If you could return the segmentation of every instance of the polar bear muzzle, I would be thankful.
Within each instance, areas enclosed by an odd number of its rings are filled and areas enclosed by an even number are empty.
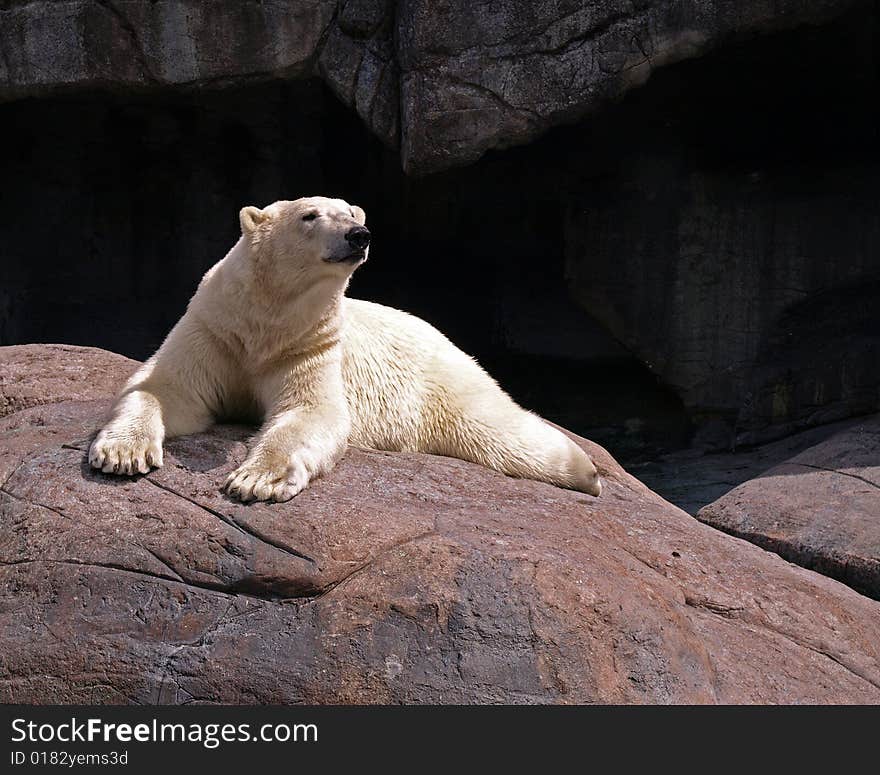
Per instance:
[[[324,260],[330,263],[337,263],[356,264],[366,260],[366,252],[370,243],[371,235],[368,229],[363,226],[358,225],[348,230],[344,235],[346,242],[351,250],[349,253],[339,256],[331,256]]]

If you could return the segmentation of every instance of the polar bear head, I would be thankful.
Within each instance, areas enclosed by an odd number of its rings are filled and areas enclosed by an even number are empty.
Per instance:
[[[306,276],[314,278],[333,276],[347,278],[353,270],[367,259],[371,233],[365,226],[365,214],[363,210],[342,200],[323,197],[309,197],[290,201],[278,201],[262,209],[251,206],[245,207],[239,212],[242,233],[256,255],[271,260],[277,278]]]

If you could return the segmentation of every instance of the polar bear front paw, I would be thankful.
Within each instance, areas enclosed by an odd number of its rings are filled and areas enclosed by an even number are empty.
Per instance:
[[[295,459],[292,465],[281,468],[274,468],[247,461],[229,475],[223,489],[229,496],[245,502],[262,501],[285,502],[297,495],[308,485],[310,477],[304,465]]]
[[[163,466],[163,454],[161,442],[147,435],[125,436],[110,435],[102,431],[92,443],[89,453],[89,462],[91,466],[104,472],[122,475],[147,474],[153,466],[157,468]]]

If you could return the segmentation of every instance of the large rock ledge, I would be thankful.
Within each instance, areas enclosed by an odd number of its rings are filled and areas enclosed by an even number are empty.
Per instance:
[[[829,438],[803,451],[755,478],[745,482],[698,512],[698,518],[708,524],[776,552],[791,561],[838,579],[875,598],[880,599],[880,416],[876,415],[852,423]]]
[[[534,482],[513,480],[467,463],[441,457],[350,451],[334,472],[288,504],[243,506],[226,500],[217,490],[225,475],[245,454],[248,429],[228,426],[170,443],[164,469],[125,481],[94,473],[84,463],[84,450],[107,405],[103,385],[124,378],[131,362],[83,348],[62,348],[39,360],[36,346],[0,349],[0,369],[30,358],[32,379],[3,383],[4,401],[17,409],[0,422],[0,701],[9,703],[588,702],[842,702],[880,702],[880,605],[839,584],[697,522],[627,475],[601,447],[579,440],[597,460],[607,485],[599,500]],[[77,397],[68,383],[52,404],[53,373],[86,374]],[[42,406],[27,406],[45,385]],[[104,358],[97,378],[88,363]]]
[[[275,0],[257,3],[226,0],[65,0],[61,2],[7,0],[0,4],[0,101],[76,88],[190,86],[269,77],[298,78],[318,74],[388,145],[399,147],[405,170],[419,174],[474,161],[488,150],[527,142],[554,125],[571,121],[644,82],[657,67],[704,54],[729,38],[824,22],[857,3],[853,0],[694,0],[621,2],[617,0],[542,2],[514,0],[479,5],[465,0],[408,0]]]
[[[54,344],[0,347],[0,418],[19,410],[40,405],[80,399],[85,395],[91,400],[112,398],[119,392],[139,364],[135,361],[120,355],[96,348]]]

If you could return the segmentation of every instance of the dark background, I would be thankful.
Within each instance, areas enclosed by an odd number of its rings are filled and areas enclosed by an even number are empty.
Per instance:
[[[623,461],[641,460],[691,444],[712,448],[775,437],[803,426],[877,410],[880,279],[877,6],[870,2],[828,25],[731,43],[714,55],[666,68],[618,104],[521,148],[492,153],[472,166],[417,179],[403,175],[397,154],[386,148],[318,81],[256,83],[183,94],[86,93],[0,104],[0,145],[5,149],[0,176],[0,344],[59,342],[92,345],[144,359],[183,312],[200,276],[237,241],[239,207],[316,194],[342,197],[365,208],[373,239],[370,262],[355,274],[350,294],[399,307],[426,318],[477,358],[523,404],[607,445]],[[759,346],[746,363],[727,337],[713,337],[712,367],[687,369],[664,352],[673,338],[736,326],[738,311],[753,302],[765,308]],[[706,322],[699,297],[705,284],[727,281],[726,254],[747,275],[768,273],[757,297],[745,280],[735,279],[728,317]],[[780,260],[792,254],[791,271],[780,284]],[[691,286],[680,281],[683,270],[700,280]]]

